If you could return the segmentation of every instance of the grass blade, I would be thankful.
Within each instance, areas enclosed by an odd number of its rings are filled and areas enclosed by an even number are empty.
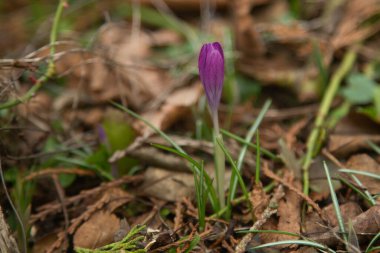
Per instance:
[[[380,180],[380,175],[373,173],[365,171],[361,171],[349,169],[339,169],[339,172],[343,172],[345,173],[361,175],[370,177]]]
[[[206,200],[205,196],[207,195],[204,190],[204,167],[202,162],[201,173],[202,174],[198,177],[194,172],[194,179],[196,194],[196,199],[198,207],[199,232],[200,231],[201,232],[204,230],[205,226],[205,218],[206,212],[205,214],[206,208]]]
[[[203,176],[204,178],[205,179],[200,182],[204,182],[206,185],[207,192],[209,193],[210,197],[210,201],[215,211],[220,209],[219,208],[218,204],[219,205],[216,193],[214,188],[212,185],[212,181],[208,174],[202,172],[203,168],[203,161],[201,164],[196,161],[190,156],[186,153],[184,153],[170,147],[165,146],[160,144],[150,144],[154,147],[170,152],[179,156],[185,159],[190,163],[193,165],[192,170],[193,174],[199,176]],[[198,173],[196,169],[197,168],[198,168],[200,172]]]
[[[379,238],[380,240],[380,232],[375,235],[377,236],[374,236],[368,245],[365,251],[365,253],[371,252],[373,250],[372,247]]]
[[[277,230],[253,230],[250,229],[246,230],[242,230],[235,232],[238,233],[264,233],[279,234],[292,236],[296,237],[300,237],[302,236],[298,234],[285,231]]]
[[[64,162],[72,165],[76,165],[82,167],[86,169],[91,170],[97,173],[101,176],[110,181],[114,180],[113,179],[113,176],[109,173],[107,172],[99,166],[93,164],[89,164],[86,162],[79,159],[63,157],[64,156],[59,156],[55,158],[58,161]]]
[[[193,165],[199,168],[201,168],[201,164],[199,163],[190,156],[185,153],[181,152],[177,150],[164,145],[153,143],[150,145],[156,148],[164,150],[175,154],[183,158],[184,158]]]
[[[303,190],[304,194],[309,195],[309,168],[311,164],[313,158],[319,150],[320,144],[323,141],[324,137],[323,135],[326,116],[329,114],[331,105],[334,98],[340,86],[343,79],[347,74],[350,70],[354,64],[357,55],[355,46],[348,51],[347,51],[340,65],[337,70],[331,78],[329,83],[323,96],[313,128],[311,132],[308,137],[306,145],[307,149],[302,167],[303,171]]]
[[[267,100],[265,103],[256,120],[252,125],[249,130],[246,136],[245,141],[249,143],[251,140],[254,134],[258,128],[263,119],[271,104],[271,100]],[[231,175],[230,185],[227,204],[228,204],[228,209],[226,210],[231,210],[231,202],[234,198],[235,197],[238,180],[237,174],[232,173],[234,174]],[[244,144],[241,149],[238,160],[237,165],[238,174],[240,174],[240,171],[243,164],[244,158],[248,148],[248,144]],[[230,217],[230,214],[226,215]]]
[[[344,241],[348,244],[347,234],[346,233],[344,225],[344,222],[341,214],[339,205],[337,197],[335,193],[331,179],[330,173],[326,163],[325,160],[323,163],[327,179],[329,187],[332,200],[336,216],[338,223],[339,229],[343,236]]]
[[[162,131],[156,127],[148,121],[136,113],[129,109],[123,106],[112,101],[110,103],[114,106],[123,111],[127,113],[137,119],[141,121],[148,126],[153,130],[160,135],[169,143],[178,151],[186,154],[186,152],[179,146],[167,135]]]
[[[193,248],[199,243],[200,239],[201,239],[199,235],[195,235],[194,239],[191,241],[189,247],[184,253],[188,253],[192,252]]]
[[[237,167],[235,162],[226,148],[219,138],[217,138],[217,142],[218,144],[221,148],[231,165],[233,169],[233,174],[235,174],[239,183],[241,187],[246,200],[250,207],[251,209],[251,205],[249,199],[249,195],[242,177]]]
[[[371,141],[369,141],[367,142],[372,149],[378,154],[380,154],[380,147],[373,142]]]
[[[367,196],[368,200],[372,206],[375,206],[376,205],[376,201],[370,193],[365,187],[362,183],[355,175],[351,175],[351,176],[353,179],[358,185],[364,189],[365,189],[364,192],[365,195]]]
[[[226,130],[222,129],[220,129],[220,132],[224,135],[237,141],[243,144],[247,145],[252,148],[257,149],[257,145],[253,143],[249,142],[245,140],[239,136],[232,133]],[[273,153],[265,148],[259,147],[261,153],[271,159],[276,161],[280,160],[278,156],[277,156]]]
[[[252,248],[250,248],[254,250],[256,249],[260,249],[268,247],[272,247],[287,244],[295,244],[300,245],[313,247],[318,249],[325,250],[332,253],[336,253],[333,250],[321,244],[315,242],[303,240],[283,240],[285,241],[281,241],[263,244]]]
[[[358,253],[360,253],[360,246],[359,244],[357,235],[354,229],[353,224],[351,220],[349,220],[348,223],[348,241],[347,250],[349,250],[349,252]]]
[[[371,199],[373,199],[372,195],[370,199],[368,195],[364,193],[354,185],[342,177],[339,177],[339,180],[345,184],[349,187],[354,191],[364,198],[371,206],[373,202]]]
[[[178,151],[172,148],[159,144],[151,144],[152,146],[175,154],[185,159],[194,166],[193,168],[192,166],[192,171],[194,175],[195,183],[195,187],[198,191],[198,187],[202,187],[203,190],[203,183],[207,185],[206,190],[207,193],[209,189],[215,190],[214,189],[212,185],[212,181],[204,171],[203,160],[200,164],[196,161],[190,156],[184,153]],[[211,191],[213,192],[209,193],[213,196],[211,198],[216,202],[213,205],[217,202],[217,197],[215,191]],[[195,170],[194,168],[195,167],[200,168],[200,174],[198,175]],[[201,196],[197,196],[197,202],[199,197]],[[197,177],[197,176],[199,176],[199,182]],[[200,183],[198,186],[196,184]]]
[[[137,119],[141,121],[148,126],[163,138],[170,144],[174,147],[173,148],[178,152],[173,153],[187,155],[187,157],[189,157],[187,153],[177,144],[167,135],[148,121],[136,113],[129,109],[121,105],[111,101],[110,103],[119,109],[127,113]],[[219,211],[220,207],[216,195],[215,190],[213,187],[209,188],[208,186],[209,198],[215,212]],[[208,185],[213,183],[210,182],[212,182],[210,178],[206,172],[205,176],[205,180],[207,184]],[[193,167],[197,175],[200,175],[200,168],[196,166]]]

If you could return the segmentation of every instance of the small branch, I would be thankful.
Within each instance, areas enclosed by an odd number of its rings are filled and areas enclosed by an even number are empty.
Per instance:
[[[62,212],[64,216],[65,226],[65,233],[67,241],[69,241],[69,236],[68,231],[67,233],[70,224],[69,217],[66,205],[65,204],[66,202],[65,197],[65,193],[63,188],[60,182],[59,183],[58,175],[54,174],[51,177],[52,179],[57,192],[59,203],[61,204]]]
[[[33,87],[26,92],[23,96],[14,100],[10,100],[0,105],[0,110],[6,109],[27,101],[33,97],[38,90],[42,87],[43,83],[53,76],[55,72],[55,65],[54,61],[55,47],[56,37],[57,39],[58,26],[66,0],[60,0],[55,14],[52,29],[50,35],[50,57],[48,62],[48,66],[46,71],[36,82]]]
[[[283,187],[280,185],[277,189],[274,195],[271,199],[269,203],[259,220],[256,221],[250,229],[251,230],[259,230],[266,222],[271,216],[277,213],[277,210],[278,202],[284,195]],[[248,244],[253,238],[254,233],[247,233],[242,239],[236,247],[235,250],[236,253],[242,253],[246,252],[246,248]]]

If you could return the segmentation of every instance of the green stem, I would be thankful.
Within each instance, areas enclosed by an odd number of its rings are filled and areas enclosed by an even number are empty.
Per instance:
[[[325,94],[321,103],[317,116],[315,120],[313,129],[308,138],[307,145],[307,152],[304,160],[303,169],[303,191],[307,196],[309,192],[309,167],[315,154],[318,150],[319,145],[323,138],[323,127],[325,119],[328,114],[333,100],[336,94],[343,79],[347,74],[352,67],[355,61],[357,53],[354,48],[347,52],[339,68],[333,76],[328,86]]]
[[[218,132],[214,131],[214,150],[215,168],[216,184],[216,188],[218,195],[220,206],[220,208],[224,208],[225,206],[224,188],[225,182],[224,178],[225,174],[225,155],[222,149],[218,143],[218,141],[223,144],[223,139],[221,134]]]
[[[45,82],[54,75],[55,71],[54,57],[55,51],[55,45],[58,31],[58,27],[62,13],[66,0],[60,0],[54,17],[52,28],[50,35],[50,56],[47,68],[45,72],[36,82],[32,88],[27,91],[24,95],[19,98],[12,100],[10,100],[0,105],[0,110],[6,109],[27,101],[33,97],[37,91],[41,88],[43,83]]]

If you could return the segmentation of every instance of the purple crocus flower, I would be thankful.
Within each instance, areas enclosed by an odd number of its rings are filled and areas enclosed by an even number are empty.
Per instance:
[[[222,91],[224,79],[224,57],[223,50],[220,43],[216,42],[208,43],[203,45],[200,52],[198,62],[199,73],[206,95],[212,117],[215,125],[217,119],[217,110],[220,102]]]

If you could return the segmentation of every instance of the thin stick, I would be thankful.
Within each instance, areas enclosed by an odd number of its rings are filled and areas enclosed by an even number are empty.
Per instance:
[[[51,177],[52,179],[57,192],[59,202],[60,202],[62,210],[62,212],[64,216],[65,225],[65,229],[66,239],[69,240],[68,227],[69,229],[70,222],[68,213],[65,202],[66,203],[64,190],[62,187],[61,183],[59,182],[58,175],[54,174]]]
[[[47,69],[45,73],[37,80],[33,87],[26,92],[22,97],[12,100],[10,100],[0,105],[0,110],[6,109],[27,101],[32,98],[35,94],[42,86],[44,82],[45,82],[54,75],[55,71],[54,57],[55,51],[55,44],[57,36],[59,22],[62,15],[62,12],[66,2],[66,0],[60,0],[55,14],[52,29],[50,35],[50,56]]]

